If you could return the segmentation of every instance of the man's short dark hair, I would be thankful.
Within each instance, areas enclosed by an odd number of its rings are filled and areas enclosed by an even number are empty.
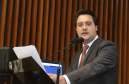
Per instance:
[[[87,14],[92,16],[93,18],[93,20],[95,24],[95,26],[98,25],[98,20],[96,16],[93,11],[82,9],[80,10],[79,10],[75,16],[75,26],[77,29],[77,20],[80,15],[84,15]]]

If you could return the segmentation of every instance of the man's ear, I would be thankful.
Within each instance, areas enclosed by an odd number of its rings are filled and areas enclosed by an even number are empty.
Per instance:
[[[76,32],[77,32],[77,28],[75,27],[76,28]]]
[[[98,26],[99,25],[95,26],[96,31],[98,31]]]

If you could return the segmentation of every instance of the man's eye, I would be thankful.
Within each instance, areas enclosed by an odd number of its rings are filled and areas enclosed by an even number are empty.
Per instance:
[[[79,23],[78,25],[79,27],[83,26],[83,23]]]
[[[93,23],[90,22],[86,22],[86,25],[89,26]]]

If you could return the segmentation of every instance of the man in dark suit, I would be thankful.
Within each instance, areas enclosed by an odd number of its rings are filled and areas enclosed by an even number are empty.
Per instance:
[[[94,13],[92,11],[88,10],[79,10],[75,18],[76,28],[76,32],[77,30],[78,37],[82,37],[84,38],[84,42],[82,44],[83,49],[80,49],[73,57],[70,66],[65,75],[61,76],[60,75],[59,82],[61,84],[117,84],[118,68],[118,61],[119,59],[116,45],[113,42],[109,41],[103,39],[97,35],[98,26],[98,22],[96,17]],[[56,75],[50,74],[48,75],[54,80],[52,81],[56,81]]]

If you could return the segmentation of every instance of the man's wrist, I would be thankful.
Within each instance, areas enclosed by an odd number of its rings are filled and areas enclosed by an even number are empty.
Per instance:
[[[59,81],[60,84],[67,84],[66,79],[65,80],[64,76],[60,76]]]
[[[71,84],[69,78],[65,75],[62,76],[65,78],[67,84]]]

